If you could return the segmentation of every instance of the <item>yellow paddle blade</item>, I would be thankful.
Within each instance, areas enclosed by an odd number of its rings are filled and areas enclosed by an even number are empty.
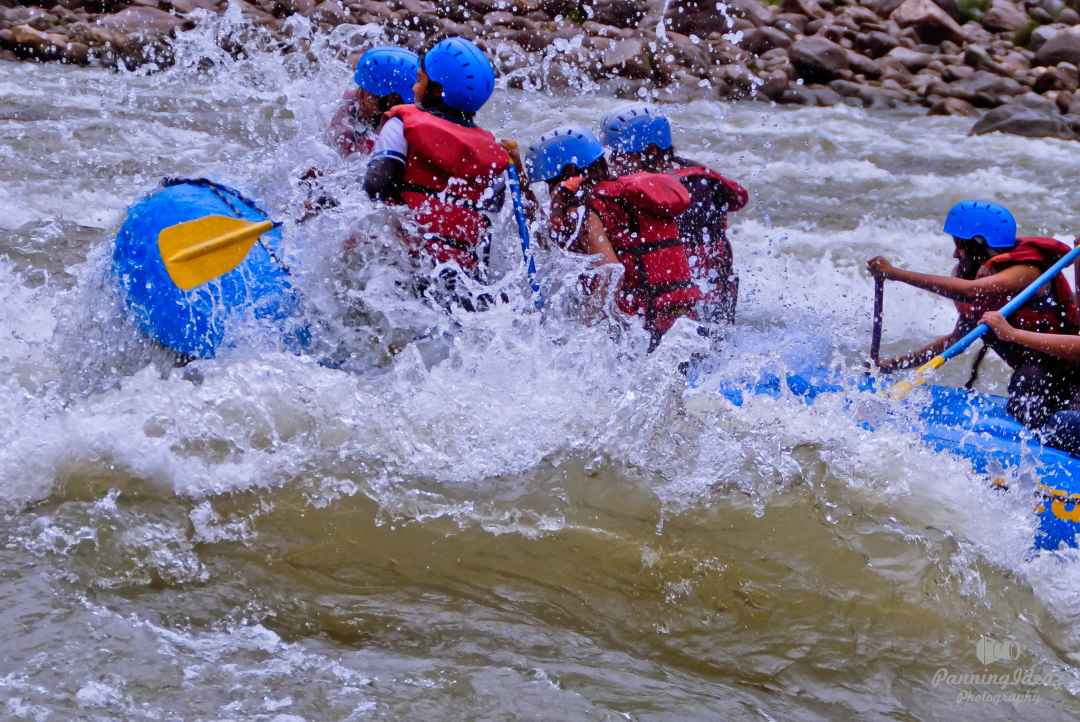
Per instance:
[[[940,355],[933,358],[928,362],[918,368],[912,380],[903,380],[888,389],[887,393],[890,398],[895,401],[902,401],[913,391],[916,386],[927,384],[926,374],[942,366],[948,360],[943,356]]]
[[[182,223],[163,229],[158,236],[159,250],[169,276],[180,289],[189,290],[220,276],[234,269],[244,260],[259,236],[273,228],[272,221],[254,222],[223,216],[214,215]]]

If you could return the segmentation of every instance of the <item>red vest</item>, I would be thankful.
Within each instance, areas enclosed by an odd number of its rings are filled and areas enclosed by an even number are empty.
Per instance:
[[[659,333],[666,332],[680,315],[692,315],[702,295],[693,282],[686,248],[680,239],[676,218],[689,207],[690,199],[686,189],[669,174],[637,173],[595,185],[587,201],[588,208],[597,213],[612,245],[625,270],[619,297],[619,306],[626,313],[644,316],[646,328]]]
[[[438,117],[413,105],[399,105],[386,112],[386,118],[398,118],[404,123],[404,134],[408,150],[405,166],[403,200],[413,211],[424,238],[409,240],[416,250],[424,250],[437,262],[455,261],[464,269],[474,269],[479,263],[478,249],[486,239],[488,219],[479,209],[480,202],[490,190],[495,180],[509,166],[509,156],[489,131],[476,127],[466,127]]]
[[[691,207],[678,218],[680,236],[686,244],[694,276],[704,287],[707,314],[714,317],[706,320],[733,322],[738,290],[738,280],[734,273],[733,252],[727,235],[728,213],[740,210],[749,202],[748,193],[742,186],[704,166],[684,166],[673,171],[687,189],[691,199]]]
[[[1071,288],[1064,275],[1058,274],[1050,285],[1010,316],[1009,321],[1013,326],[1022,330],[1044,333],[1075,334],[1080,330],[1080,312]],[[1043,272],[1070,251],[1068,246],[1052,238],[1034,237],[1022,237],[1017,239],[1017,245],[1009,251],[992,257],[981,266],[975,278],[983,278],[1000,272],[1014,265],[1033,265]],[[1033,352],[1021,346],[994,341],[992,345],[996,352],[1011,366],[1015,368],[1031,358]],[[956,306],[961,315],[977,319],[986,311],[997,310],[1004,304],[991,305],[956,302]]]

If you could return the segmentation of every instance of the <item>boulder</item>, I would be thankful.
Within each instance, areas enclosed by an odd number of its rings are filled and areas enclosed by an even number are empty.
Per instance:
[[[791,40],[786,34],[776,28],[768,27],[758,27],[744,33],[740,45],[750,52],[759,55],[774,48],[788,48],[791,44]]]
[[[1056,18],[1058,22],[1068,26],[1072,26],[1080,24],[1080,12],[1072,8],[1065,8]]]
[[[968,39],[963,29],[943,10],[931,0],[904,0],[889,17],[902,28],[912,28],[921,41],[931,44],[940,44],[944,39],[963,44]]]
[[[995,132],[1009,133],[1026,137],[1051,137],[1067,139],[1076,139],[1076,135],[1067,118],[1059,113],[1052,103],[1046,108],[1036,108],[1020,101],[994,108],[981,117],[969,131],[974,135],[982,135]]]
[[[1065,31],[1059,32],[1045,42],[1038,50],[1035,55],[1034,64],[1038,66],[1053,66],[1064,61],[1080,66],[1080,30],[1070,29]]]
[[[1028,47],[1031,51],[1038,51],[1048,41],[1062,30],[1066,29],[1065,25],[1043,25],[1036,28],[1031,32]]]
[[[927,67],[933,59],[931,55],[902,47],[898,47],[891,50],[885,57],[898,62],[911,72],[917,72],[922,69]]]
[[[857,35],[853,44],[854,48],[864,53],[873,58],[879,58],[887,54],[894,48],[899,47],[899,41],[894,37],[888,33],[877,31],[873,31],[869,33]]]
[[[652,73],[652,64],[642,41],[636,38],[627,38],[614,43],[603,57],[602,65],[607,70],[615,71],[620,76],[632,79],[648,79]]]
[[[850,50],[848,54],[849,67],[852,72],[865,78],[871,80],[880,78],[883,72],[881,66],[873,60],[865,56]]]
[[[789,49],[789,57],[798,75],[808,82],[828,82],[840,76],[842,71],[847,71],[849,64],[848,50],[822,37],[813,36],[799,39]]]
[[[821,19],[825,18],[828,14],[820,4],[815,0],[782,0],[780,7],[781,12],[797,14],[810,18]]]
[[[636,27],[644,17],[648,9],[648,4],[642,0],[590,0],[583,5],[586,17],[599,23],[623,28]]]
[[[956,98],[946,97],[933,104],[929,110],[928,115],[943,115],[973,117],[980,115],[980,111],[966,101]]]
[[[772,23],[774,15],[773,10],[769,7],[755,0],[727,0],[726,2],[729,12],[737,17],[746,19],[752,23],[755,27],[760,27],[768,25]]]
[[[964,99],[978,106],[991,107],[1004,103],[1010,98],[1025,92],[1025,87],[1017,81],[1007,77],[999,76],[989,72],[980,70],[975,72],[969,77],[952,83],[950,95]]]
[[[1034,92],[1042,94],[1052,91],[1076,91],[1078,87],[1075,66],[1066,62],[1057,67],[1049,68],[1037,76],[1034,85]],[[1063,66],[1072,69],[1072,72],[1059,69]]]
[[[173,32],[184,23],[180,18],[155,8],[133,6],[112,14],[97,18],[97,24],[104,28],[132,35],[147,37],[167,35]]]
[[[677,32],[702,36],[712,32],[726,33],[732,30],[732,17],[716,11],[716,0],[671,0],[667,6],[666,20],[668,27]]]
[[[992,0],[990,7],[986,10],[981,19],[982,26],[992,32],[1014,32],[1027,26],[1030,21],[1029,16],[1022,6],[1009,0]]]

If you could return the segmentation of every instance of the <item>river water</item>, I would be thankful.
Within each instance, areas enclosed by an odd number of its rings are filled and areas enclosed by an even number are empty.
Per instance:
[[[543,324],[527,312],[513,226],[501,223],[495,262],[515,302],[451,325],[395,296],[387,218],[357,191],[362,163],[338,160],[319,136],[350,76],[335,51],[378,29],[349,29],[312,41],[310,59],[263,50],[253,37],[241,59],[219,52],[213,35],[238,32],[227,20],[181,37],[175,68],[151,74],[0,63],[0,635],[0,718],[33,720],[694,719],[752,720],[897,719],[1058,720],[1080,715],[1080,565],[1074,555],[1027,556],[1034,523],[1028,496],[994,493],[960,461],[924,450],[912,434],[866,432],[840,403],[764,398],[688,409],[676,363],[701,342],[679,329],[649,358],[633,329],[614,345],[604,324],[585,327],[566,319],[574,260],[544,252],[538,260],[552,309]],[[1072,186],[1080,171],[1080,145],[1000,136],[968,138],[966,120],[834,109],[785,109],[705,101],[669,106],[678,148],[748,185],[753,200],[732,229],[742,287],[739,324],[715,357],[721,371],[750,372],[808,361],[857,368],[869,342],[871,287],[864,259],[882,253],[913,268],[948,271],[952,246],[939,227],[950,203],[969,196],[990,197],[1015,208],[1024,232],[1068,235],[1080,228]],[[251,341],[179,373],[128,327],[109,278],[110,242],[127,206],[165,176],[208,176],[234,184],[281,218],[295,217],[303,193],[295,179],[316,164],[341,205],[305,225],[286,224],[286,248],[324,354],[337,354],[340,370]],[[565,121],[593,124],[616,102],[582,83],[570,92],[499,90],[481,120],[499,134],[527,141]],[[903,350],[951,326],[949,305],[901,286],[886,293],[886,351]],[[392,358],[386,348],[411,326],[436,327],[436,343],[413,345]],[[980,639],[1008,643],[1012,658],[985,666],[976,652]],[[981,388],[1001,390],[1003,367],[989,360]],[[962,676],[985,673],[1029,675],[1025,685]],[[350,233],[380,253],[341,250]],[[967,365],[956,361],[941,377],[960,384]]]

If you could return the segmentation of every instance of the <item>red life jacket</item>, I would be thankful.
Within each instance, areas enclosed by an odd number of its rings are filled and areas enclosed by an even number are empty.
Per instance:
[[[587,198],[587,206],[599,216],[615,252],[625,269],[618,304],[625,313],[644,316],[646,329],[659,333],[665,333],[680,315],[693,315],[695,304],[701,300],[701,291],[694,285],[686,249],[680,238],[676,218],[689,207],[690,198],[685,188],[671,175],[651,173],[637,173],[596,184]]]
[[[1010,324],[1022,330],[1044,333],[1075,334],[1080,330],[1080,312],[1071,288],[1064,274],[1058,274],[1049,286],[1009,317]],[[1052,238],[1036,237],[1021,237],[1010,251],[993,256],[980,267],[975,278],[984,278],[1016,265],[1033,265],[1043,272],[1070,251],[1068,246]],[[1013,368],[1031,360],[1035,353],[1017,344],[1009,344],[995,340],[989,344]],[[975,304],[964,302],[954,302],[962,316],[977,319],[986,311],[997,310],[1005,304]]]
[[[487,238],[488,218],[480,209],[481,201],[487,197],[495,180],[509,166],[509,156],[491,133],[481,128],[462,126],[411,105],[399,105],[387,112],[385,118],[398,118],[404,123],[404,135],[408,150],[405,164],[403,200],[413,211],[423,234],[423,239],[406,239],[418,251],[424,251],[439,263],[453,261],[467,271],[479,265],[479,251]]]
[[[690,208],[678,217],[680,235],[687,247],[694,276],[704,288],[705,314],[711,317],[706,320],[733,322],[738,292],[738,279],[734,272],[732,247],[727,235],[728,213],[740,210],[749,202],[748,193],[741,185],[704,166],[688,165],[673,171],[687,189],[691,199]]]

